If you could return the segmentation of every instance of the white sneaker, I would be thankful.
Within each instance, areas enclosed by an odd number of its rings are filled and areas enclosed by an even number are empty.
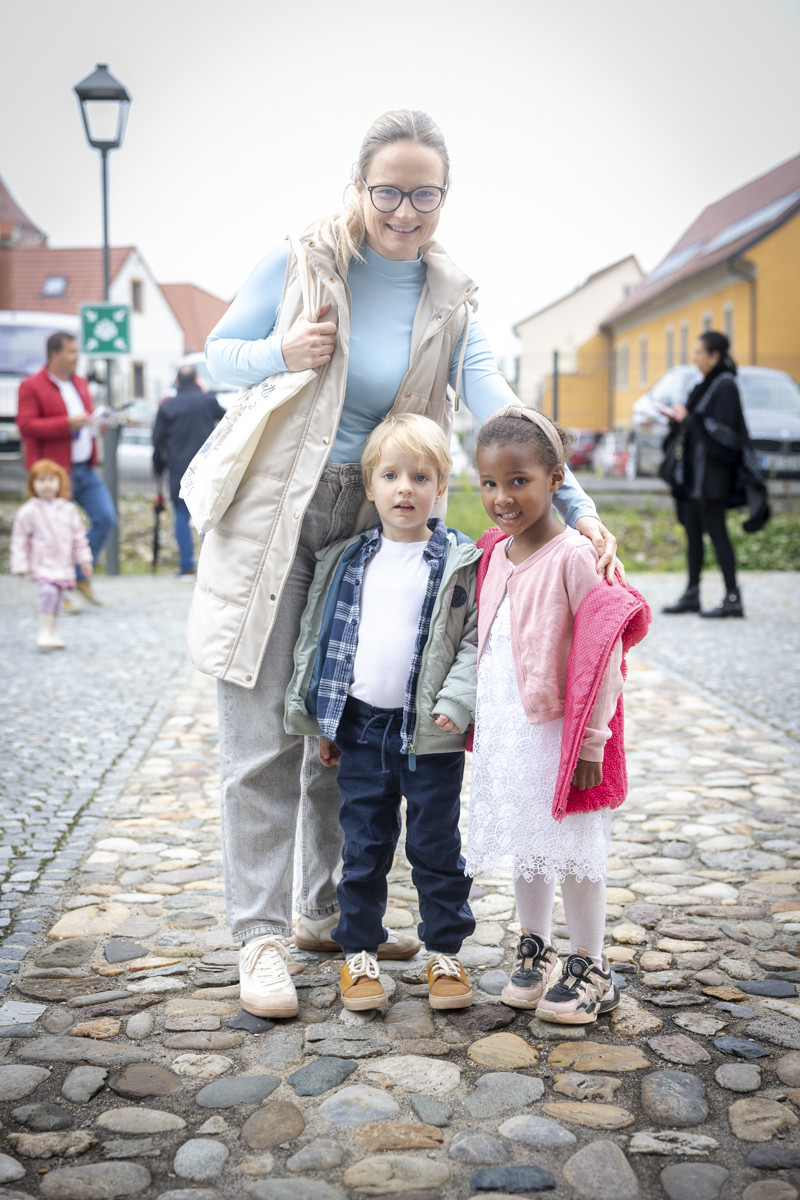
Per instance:
[[[338,923],[340,914],[338,912],[323,918],[312,918],[303,914],[296,919],[294,935],[295,945],[301,949],[319,952],[337,953],[341,951],[341,945],[331,939],[331,933]],[[405,960],[414,956],[422,946],[419,939],[412,935],[401,935],[387,929],[387,939],[378,946],[377,955],[378,960]]]
[[[288,970],[291,958],[283,940],[278,935],[266,935],[252,940],[240,950],[239,961],[240,987],[240,1003],[243,1010],[253,1015],[266,1018],[283,1018],[296,1016],[299,1010],[296,990]]]

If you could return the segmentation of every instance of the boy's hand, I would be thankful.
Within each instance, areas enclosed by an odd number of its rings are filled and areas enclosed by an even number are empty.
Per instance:
[[[434,714],[435,724],[444,731],[458,734],[462,732],[456,724],[449,718],[442,714]]]
[[[602,763],[578,759],[571,783],[579,790],[587,790],[602,782]]]
[[[340,751],[333,741],[324,737],[320,737],[319,742],[319,759],[323,766],[330,767],[339,763],[341,755]]]

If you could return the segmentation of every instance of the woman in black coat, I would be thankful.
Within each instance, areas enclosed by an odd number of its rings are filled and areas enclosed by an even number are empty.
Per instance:
[[[691,393],[685,406],[679,405],[664,411],[671,421],[670,438],[679,431],[684,441],[683,457],[688,469],[684,494],[676,497],[679,519],[687,532],[688,586],[678,601],[662,610],[666,613],[701,612],[703,618],[744,617],[736,575],[735,553],[726,526],[726,508],[750,504],[752,517],[744,526],[750,532],[763,526],[770,513],[747,430],[736,379],[737,367],[730,355],[730,340],[721,332],[707,331],[697,339],[692,359],[704,377]],[[700,612],[700,581],[704,555],[704,533],[710,536],[725,585],[725,597],[715,608]]]

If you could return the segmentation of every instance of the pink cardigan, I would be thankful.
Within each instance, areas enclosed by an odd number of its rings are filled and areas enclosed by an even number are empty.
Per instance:
[[[21,507],[14,520],[10,548],[11,574],[32,574],[33,579],[74,585],[76,577],[74,562],[89,566],[92,562],[92,553],[76,506],[72,501],[56,498],[50,501],[32,497]]]
[[[567,813],[619,807],[628,789],[623,736],[622,682],[625,674],[624,653],[644,637],[651,618],[648,605],[635,589],[606,584],[596,573],[596,556],[587,540],[568,529],[515,569],[508,560],[504,548],[497,545],[506,537],[493,527],[477,543],[485,551],[478,569],[479,621],[479,660],[498,607],[508,589],[512,607],[512,644],[521,699],[529,720],[538,723],[564,717],[560,767],[553,805],[553,817],[559,820]],[[603,762],[603,782],[588,791],[579,791],[570,784],[578,757]],[[546,571],[533,569],[546,561]],[[524,613],[524,620],[515,620],[516,612]],[[558,664],[554,678],[551,664]]]

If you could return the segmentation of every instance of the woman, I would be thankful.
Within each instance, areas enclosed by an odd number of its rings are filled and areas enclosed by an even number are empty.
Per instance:
[[[453,407],[447,387],[463,388],[465,402],[480,421],[513,398],[471,313],[475,286],[432,239],[449,189],[449,159],[441,131],[424,112],[386,112],[367,131],[343,212],[309,227],[299,244],[324,298],[316,323],[304,319],[296,248],[285,241],[258,265],[207,342],[207,361],[215,378],[247,386],[283,370],[318,369],[316,381],[272,415],[229,511],[204,540],[189,630],[190,653],[200,669],[219,678],[223,850],[229,920],[234,938],[244,943],[240,956],[241,1005],[256,1016],[293,1016],[298,1010],[287,945],[292,933],[292,872],[299,811],[300,825],[297,945],[307,949],[338,950],[330,935],[338,919],[336,889],[341,844],[336,776],[319,765],[316,746],[284,732],[283,707],[301,618],[319,548],[370,524],[358,464],[366,436],[390,409],[423,413],[450,433]],[[613,570],[616,541],[600,523],[593,504],[572,478],[559,493],[561,515],[590,538],[602,556],[597,569]],[[410,958],[420,943],[388,932],[378,958]]]
[[[683,458],[687,465],[686,496],[676,496],[678,515],[687,532],[688,586],[677,602],[663,609],[664,614],[699,612],[706,618],[744,617],[744,613],[737,581],[735,555],[726,526],[726,508],[749,504],[752,516],[744,526],[750,532],[762,527],[770,515],[765,492],[748,434],[736,379],[737,366],[731,357],[728,337],[717,331],[705,331],[696,341],[692,359],[704,377],[683,405],[661,410],[670,419],[671,429],[666,442],[678,435],[683,441]],[[709,534],[725,585],[725,595],[718,606],[701,612],[700,589],[705,533]],[[746,481],[747,492],[743,491],[742,478]]]

